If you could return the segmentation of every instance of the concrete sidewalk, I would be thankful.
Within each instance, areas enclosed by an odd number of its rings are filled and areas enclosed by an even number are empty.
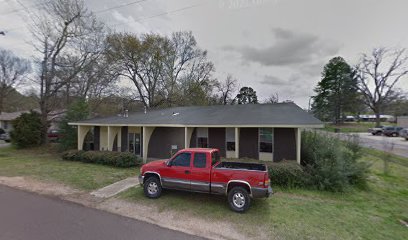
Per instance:
[[[139,185],[139,181],[137,177],[131,177],[126,179],[125,179],[112,184],[92,192],[91,191],[91,195],[96,197],[103,198],[109,198],[118,194],[132,187],[138,187]]]

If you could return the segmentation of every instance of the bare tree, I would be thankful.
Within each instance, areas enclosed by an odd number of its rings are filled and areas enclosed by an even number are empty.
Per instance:
[[[370,55],[364,54],[363,55],[357,67],[358,87],[364,97],[365,104],[376,114],[376,125],[380,127],[380,115],[383,110],[383,106],[394,100],[398,95],[394,88],[399,81],[408,74],[408,57],[405,53],[405,49],[392,50],[384,48],[377,48],[372,51]]]
[[[40,103],[42,126],[42,143],[47,142],[46,134],[48,126],[48,114],[56,107],[55,103],[58,103],[59,95],[66,86],[66,91],[69,91],[70,85],[80,72],[85,70],[88,66],[97,60],[102,50],[100,45],[101,33],[103,33],[103,26],[85,6],[83,0],[74,0],[70,1],[62,0],[45,1],[40,15],[36,17],[32,25],[31,30],[34,37],[34,46],[40,56],[36,61],[39,71],[39,77]]]
[[[271,94],[266,100],[264,103],[279,103],[279,96],[276,92],[275,94]]]
[[[139,100],[147,107],[154,107],[159,104],[157,98],[159,88],[163,85],[162,81],[165,74],[164,69],[165,58],[170,46],[168,39],[159,35],[153,34],[146,34],[139,37],[133,34],[114,34],[108,37],[108,53],[110,61],[116,63],[119,74],[120,75],[132,81],[137,89]]]
[[[224,105],[230,104],[232,103],[234,99],[233,95],[237,90],[237,79],[233,78],[234,77],[230,74],[228,74],[226,78],[223,82],[218,82],[216,85],[217,89],[221,96],[220,97],[220,103]]]
[[[202,50],[197,47],[196,42],[191,32],[180,32],[172,35],[171,38],[155,34],[146,34],[139,36],[132,34],[114,34],[108,37],[108,53],[110,60],[118,66],[119,74],[125,77],[133,82],[138,92],[139,100],[143,103],[145,107],[156,107],[165,105],[169,106],[182,104],[186,103],[185,92],[192,96],[197,92],[204,93],[208,92],[208,88],[211,84],[211,75],[214,69],[213,64],[207,60],[207,52]]]
[[[0,114],[4,108],[4,101],[15,88],[22,84],[25,79],[27,75],[31,70],[31,66],[28,60],[15,56],[11,51],[0,49]]]

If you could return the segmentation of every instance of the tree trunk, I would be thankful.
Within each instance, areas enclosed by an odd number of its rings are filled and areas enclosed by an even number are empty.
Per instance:
[[[3,106],[4,98],[2,94],[0,97],[0,115],[3,111]]]
[[[381,125],[380,110],[379,106],[378,108],[377,106],[374,110],[374,111],[376,118],[376,127],[380,127]]]

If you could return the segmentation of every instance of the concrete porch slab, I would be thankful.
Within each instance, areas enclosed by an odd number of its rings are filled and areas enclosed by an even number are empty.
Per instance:
[[[109,198],[116,195],[121,192],[126,190],[132,187],[136,187],[139,186],[139,181],[137,177],[132,177],[125,179],[112,184],[104,187],[95,191],[91,192],[91,195],[96,197],[103,198]]]

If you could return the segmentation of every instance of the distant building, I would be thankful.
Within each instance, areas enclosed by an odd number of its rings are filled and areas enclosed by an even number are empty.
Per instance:
[[[14,120],[24,113],[28,113],[30,111],[20,111],[16,112],[9,112],[11,113],[6,112],[2,112],[0,115],[0,128],[4,129],[7,132],[11,132],[13,129],[12,121]],[[60,110],[56,111],[52,111],[49,115],[48,119],[50,122],[50,129],[58,129],[58,125],[61,120],[61,119],[65,114],[65,110]],[[35,111],[39,112],[40,111],[36,109],[33,111]]]
[[[2,112],[0,115],[0,128],[4,129],[6,132],[10,132],[13,130],[12,121],[17,118],[22,114],[27,112],[29,111],[20,111],[16,112],[12,112],[10,113],[6,112]]]
[[[398,116],[397,119],[397,126],[404,127],[404,128],[408,128],[408,116]]]

